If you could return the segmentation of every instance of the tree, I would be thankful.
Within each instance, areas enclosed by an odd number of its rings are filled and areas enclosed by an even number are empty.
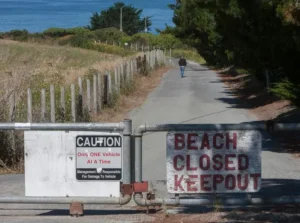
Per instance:
[[[106,10],[102,10],[100,14],[96,12],[90,19],[90,26],[87,27],[91,30],[93,30],[113,27],[120,28],[120,22],[121,8],[122,10],[122,25],[123,31],[129,35],[133,35],[139,32],[144,31],[145,27],[145,19],[140,17],[143,11],[144,10],[135,8],[130,5],[126,5],[122,2],[117,2]],[[151,20],[147,17],[146,23],[148,29],[152,24]]]
[[[176,27],[165,31],[170,33],[172,32],[183,41],[195,47],[208,63],[222,65],[233,65],[247,69],[263,80],[267,71],[272,74],[272,84],[283,83],[280,88],[287,83],[291,83],[287,87],[294,85],[293,89],[284,89],[285,93],[296,95],[294,92],[299,92],[297,97],[300,98],[300,68],[297,62],[300,60],[300,5],[293,0],[253,0],[249,1],[241,0],[183,0],[178,1],[174,4],[169,6],[174,12],[173,21]]]

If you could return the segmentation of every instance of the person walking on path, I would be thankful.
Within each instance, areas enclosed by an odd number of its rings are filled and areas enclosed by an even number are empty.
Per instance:
[[[179,60],[179,64],[181,73],[181,78],[185,77],[184,76],[185,67],[187,66],[187,62],[185,58],[182,56],[181,56]]]

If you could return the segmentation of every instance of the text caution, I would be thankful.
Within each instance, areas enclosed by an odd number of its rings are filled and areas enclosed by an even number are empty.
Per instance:
[[[76,178],[83,181],[89,180],[106,181],[120,181],[122,178],[122,137],[119,135],[99,135],[90,136],[85,135],[81,136],[76,136]]]

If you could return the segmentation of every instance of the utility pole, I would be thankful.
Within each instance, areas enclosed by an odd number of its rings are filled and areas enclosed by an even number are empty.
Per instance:
[[[147,15],[145,18],[145,32],[147,32]]]

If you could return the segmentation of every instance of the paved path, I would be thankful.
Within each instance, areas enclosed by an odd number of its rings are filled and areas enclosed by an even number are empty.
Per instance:
[[[133,120],[134,128],[144,123],[152,124],[175,123],[231,123],[252,122],[256,119],[248,115],[246,110],[235,108],[231,104],[227,104],[222,98],[229,99],[226,101],[235,101],[227,91],[214,72],[206,69],[206,68],[193,63],[189,63],[184,78],[180,78],[179,70],[171,70],[164,76],[160,85],[150,95],[143,106],[131,112],[130,115]],[[264,183],[269,186],[276,184],[273,189],[278,192],[286,191],[290,192],[297,191],[299,195],[300,183],[300,162],[288,154],[280,153],[275,143],[271,142],[267,134],[263,133],[264,137],[262,159],[262,177],[269,180]],[[152,185],[160,196],[165,196],[166,192],[164,182],[166,179],[166,133],[149,133],[144,137],[143,146],[143,179],[151,181]],[[71,222],[75,221],[69,217],[66,204],[62,206],[54,205],[40,205],[36,206],[28,205],[10,205],[8,206],[0,204],[0,222]],[[87,206],[88,212],[86,217],[79,220],[81,222],[116,222],[114,221],[138,222],[145,218],[149,221],[154,220],[150,217],[134,211],[128,211],[131,207],[119,208],[113,212],[108,210],[109,207],[97,206]],[[23,195],[24,187],[24,178],[21,174],[14,176],[0,176],[0,196],[5,195]],[[29,210],[34,206],[36,210]],[[11,215],[17,215],[20,217],[15,217]]]

